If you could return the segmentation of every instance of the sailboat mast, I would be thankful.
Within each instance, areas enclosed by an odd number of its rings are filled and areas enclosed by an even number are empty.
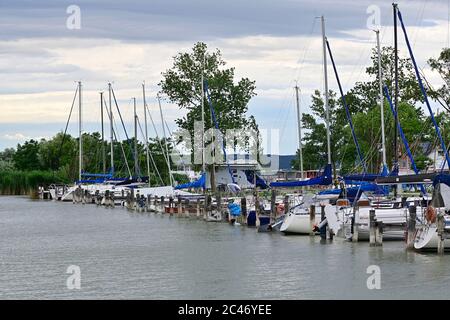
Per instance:
[[[398,120],[398,97],[399,93],[398,74],[398,43],[397,20],[397,4],[393,2],[394,28],[394,61],[395,59],[394,69],[395,77],[394,106],[395,113],[394,118],[394,170],[398,170],[399,168],[398,158],[399,154],[398,145],[398,130],[397,126]],[[399,192],[400,188],[400,183],[394,189],[394,196],[396,197]]]
[[[302,181],[304,177],[303,166],[302,146],[302,140],[301,121],[300,103],[299,98],[299,88],[297,84],[296,84],[295,88],[296,94],[297,118],[298,124],[298,128],[299,156],[299,161],[300,169],[301,179]]]
[[[79,97],[79,180],[80,182],[82,178],[83,162],[83,153],[82,134],[82,85],[80,80],[78,83],[79,89],[79,93],[78,91]]]
[[[202,67],[201,74],[201,109],[202,133],[201,138],[202,136],[202,172],[206,174],[205,163],[205,144],[204,140],[205,132],[205,117],[204,102],[205,98],[204,87],[204,76],[205,58],[205,54],[204,54]]]
[[[114,145],[113,147],[114,139],[113,121],[112,102],[112,92],[111,83],[108,83],[109,95],[109,103],[110,123],[110,141],[111,147],[110,145],[111,169],[111,173],[113,176],[114,172]]]
[[[106,173],[106,152],[105,148],[104,129],[104,116],[103,111],[104,113],[103,106],[103,92],[100,92],[100,100],[101,118],[102,144],[102,155],[103,173]]]
[[[325,19],[323,15],[321,17],[322,32],[323,48],[323,59],[324,81],[325,101],[324,101],[326,113],[326,122],[327,146],[327,150],[328,164],[331,164],[331,148],[330,135],[330,131],[329,104],[329,98],[328,85],[327,66],[326,43],[325,23]]]
[[[386,154],[385,135],[384,114],[384,105],[383,84],[382,74],[381,57],[380,36],[380,31],[376,30],[377,45],[378,59],[378,69],[380,97],[379,96],[380,101],[381,121],[382,143],[382,157],[383,167],[387,165]]]
[[[143,94],[144,114],[145,135],[145,139],[146,157],[147,173],[148,177],[148,183],[150,187],[150,165],[149,158],[148,139],[148,131],[147,120],[147,116],[146,107],[147,109],[145,90],[145,83],[142,84]]]
[[[138,158],[137,139],[137,122],[136,103],[136,99],[134,96],[133,100],[134,106],[134,155],[135,165],[134,163],[135,171],[135,176],[137,179],[139,175],[138,168]]]
[[[158,102],[160,111],[162,127],[163,131],[163,135],[165,142],[166,152],[167,156],[166,161],[167,159],[167,164],[169,172],[170,185],[173,186],[173,182],[171,170],[170,160],[168,147],[168,143],[167,139],[166,134],[164,123],[164,119],[159,95],[157,95]]]

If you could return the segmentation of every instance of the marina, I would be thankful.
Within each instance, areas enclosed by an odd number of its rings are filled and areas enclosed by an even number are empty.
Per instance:
[[[238,38],[216,38],[211,45],[198,41],[188,48],[185,41],[199,38],[186,32],[186,39],[170,40],[159,33],[155,39],[130,38],[130,29],[144,37],[161,27],[131,27],[140,24],[138,15],[129,18],[123,35],[113,35],[92,25],[94,7],[86,5],[88,28],[78,30],[69,50],[46,48],[42,56],[72,56],[57,63],[53,71],[78,80],[56,84],[61,74],[49,81],[53,86],[37,106],[13,115],[27,126],[40,126],[33,134],[3,134],[3,140],[10,140],[0,156],[0,299],[293,300],[446,299],[450,282],[450,54],[450,1],[447,7],[448,19],[425,20],[426,0],[421,9],[403,2],[364,7],[368,15],[365,29],[340,28],[339,15],[321,6],[322,14],[311,13],[310,33],[296,39],[283,27],[282,35],[241,32]],[[440,44],[439,51],[423,52],[430,39],[418,36],[421,29],[440,28],[433,41]],[[212,316],[212,307],[184,304],[179,312]],[[18,101],[16,90],[12,93],[0,95],[6,101]],[[73,19],[80,18],[80,7],[72,4]],[[314,5],[301,1],[291,5],[297,9]],[[447,27],[448,40],[445,48],[442,27]],[[82,47],[98,36],[98,44]],[[298,42],[304,42],[300,60]],[[389,24],[381,25],[381,13]],[[361,51],[357,61],[356,48],[359,44]],[[42,99],[33,91],[32,98]],[[284,81],[296,73],[294,80]]]

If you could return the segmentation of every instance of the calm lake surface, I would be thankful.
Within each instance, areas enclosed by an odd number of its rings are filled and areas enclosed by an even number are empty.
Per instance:
[[[24,197],[0,197],[0,298],[5,299],[328,299],[394,298],[403,299],[431,299],[448,298],[450,286],[450,254],[440,257],[434,254],[422,254],[405,251],[403,242],[386,242],[382,248],[370,248],[368,243],[352,244],[336,238],[333,242],[321,243],[319,237],[299,236],[285,236],[281,234],[259,233],[254,229],[146,213],[131,213],[120,207],[109,209],[88,205],[30,200]],[[378,265],[381,270],[381,290],[368,290],[366,283],[369,276],[366,272],[369,265]],[[71,265],[78,265],[81,271],[81,289],[69,290],[66,285],[67,269]]]

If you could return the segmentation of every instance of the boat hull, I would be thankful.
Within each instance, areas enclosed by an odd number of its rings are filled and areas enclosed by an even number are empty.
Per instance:
[[[280,231],[287,234],[299,234],[308,235],[312,232],[311,227],[310,219],[309,215],[305,214],[301,214],[289,213],[285,218],[281,226],[280,227]],[[315,215],[315,224],[319,224],[321,219],[320,215]]]

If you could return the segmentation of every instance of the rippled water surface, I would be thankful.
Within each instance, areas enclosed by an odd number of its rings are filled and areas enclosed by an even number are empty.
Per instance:
[[[368,243],[352,244],[336,239],[332,242],[321,243],[319,237],[299,236],[284,236],[280,234],[257,233],[255,229],[152,214],[130,213],[123,208],[107,209],[93,205],[76,205],[68,203],[33,201],[23,197],[0,197],[0,298],[7,299],[262,299],[353,299],[370,298],[431,299],[448,297],[450,281],[450,255],[421,254],[405,251],[403,242],[385,242],[382,248],[369,248]],[[66,285],[67,269],[72,264],[81,268],[81,289],[69,290]],[[378,265],[381,271],[381,290],[368,290],[366,283],[369,276],[366,272],[369,265]]]

